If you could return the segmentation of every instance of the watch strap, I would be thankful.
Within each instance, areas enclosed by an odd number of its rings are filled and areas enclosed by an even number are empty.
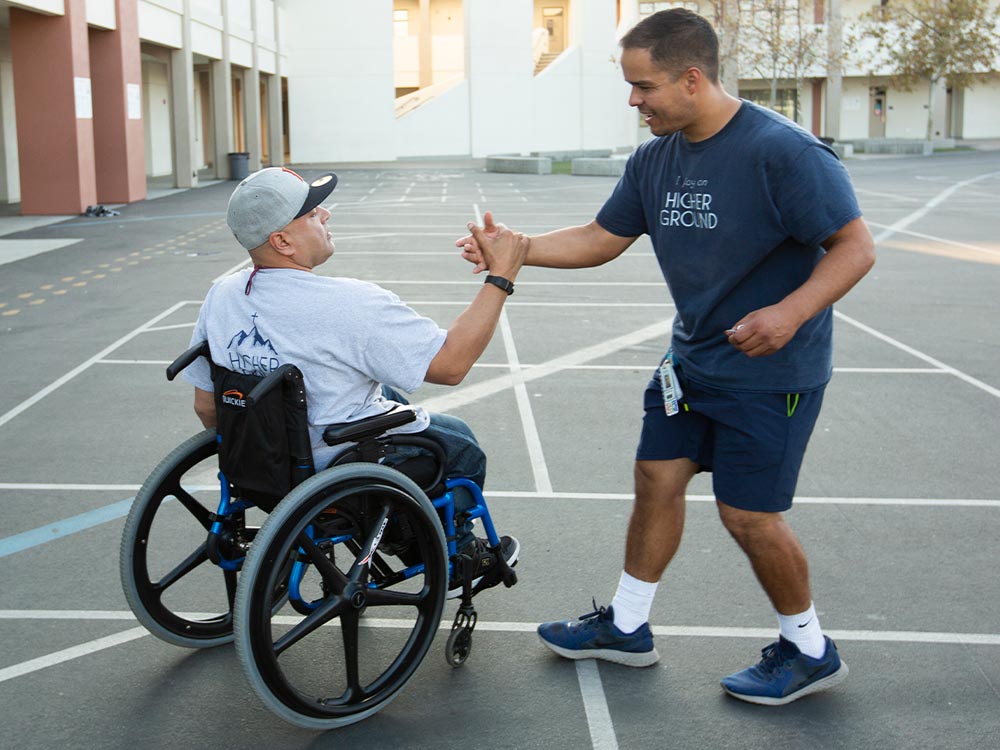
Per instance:
[[[514,286],[513,282],[503,277],[494,275],[487,275],[484,281],[484,283],[492,284],[503,290],[509,295],[513,294],[514,290]]]

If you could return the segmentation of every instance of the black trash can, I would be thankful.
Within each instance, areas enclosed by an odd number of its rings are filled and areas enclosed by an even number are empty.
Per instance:
[[[228,154],[229,169],[231,180],[242,180],[248,176],[249,172],[249,152],[232,152]]]

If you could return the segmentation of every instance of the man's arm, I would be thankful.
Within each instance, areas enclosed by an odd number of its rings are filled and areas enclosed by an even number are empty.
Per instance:
[[[594,220],[585,225],[569,227],[531,237],[525,265],[556,268],[582,268],[599,266],[619,256],[635,241],[636,237],[622,237],[609,233]],[[469,235],[456,241],[456,246],[461,247],[463,257],[474,265],[473,272],[478,273],[489,268],[473,235]],[[502,226],[494,224],[491,212],[485,212],[483,230],[488,237]]]
[[[217,422],[214,397],[212,392],[205,391],[196,387],[194,397],[194,410],[205,428],[213,428],[217,426]]]
[[[875,261],[874,240],[864,220],[859,218],[847,224],[822,243],[827,252],[804,284],[776,304],[751,312],[735,323],[727,333],[729,342],[750,357],[770,355],[781,349],[804,323],[845,295],[871,268]]]
[[[484,284],[472,302],[449,327],[445,343],[431,362],[424,378],[426,382],[445,385],[456,385],[461,382],[489,344],[508,296],[507,292],[492,284]],[[504,227],[492,227],[491,236],[475,225],[468,224],[473,239],[492,275],[500,276],[513,282],[523,263],[529,240],[523,235],[514,233]]]

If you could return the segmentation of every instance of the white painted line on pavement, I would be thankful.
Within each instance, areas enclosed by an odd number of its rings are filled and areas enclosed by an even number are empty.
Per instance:
[[[874,238],[876,245],[884,241],[889,237],[903,230],[911,224],[926,216],[931,210],[945,201],[953,194],[968,185],[992,178],[1000,173],[1000,172],[989,172],[954,184],[939,193],[917,210],[887,227]]]
[[[0,670],[0,682],[2,682],[52,666],[128,642],[149,635],[149,631],[142,627],[137,627],[114,635],[101,638],[11,666]]]
[[[898,228],[894,228],[894,226],[886,225],[873,222],[868,222],[869,226],[883,229],[890,230],[895,234],[903,234],[929,240],[941,244],[953,246],[993,255],[1000,255],[1000,250],[992,248],[988,248],[926,234]]]
[[[663,338],[664,352],[666,348],[665,339],[669,333],[673,318],[672,314],[665,319],[631,332],[554,358],[524,371],[524,381],[528,382],[554,374],[574,365],[586,363],[621,350],[647,342],[651,339]],[[426,410],[444,412],[457,407],[474,402],[512,387],[513,380],[509,373],[467,386],[456,388],[449,392],[420,403]]]
[[[983,382],[922,352],[899,341],[835,310],[834,315],[838,318],[887,343],[909,354],[953,375],[993,396],[1000,398],[1000,390]]]
[[[517,352],[515,343],[506,310],[501,310],[500,325],[503,342],[507,356],[510,375],[525,437],[525,444],[529,455],[534,477],[536,490],[543,493],[552,491],[552,485],[545,460],[542,444],[532,410]]]
[[[35,394],[4,414],[0,418],[0,427],[56,390],[123,345],[137,336],[146,332],[149,327],[172,314],[189,302],[182,301],[173,305],[163,312],[136,328]]]
[[[575,665],[592,743],[593,750],[618,750],[618,745],[597,663],[593,660],[578,660]]]

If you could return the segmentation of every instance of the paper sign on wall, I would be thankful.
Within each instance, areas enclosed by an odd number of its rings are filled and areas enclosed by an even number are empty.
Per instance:
[[[137,120],[141,119],[141,92],[139,84],[126,84],[127,102],[127,118],[130,120]]]
[[[75,91],[75,107],[77,119],[93,119],[93,111],[91,93],[91,79],[80,77],[74,77]]]

